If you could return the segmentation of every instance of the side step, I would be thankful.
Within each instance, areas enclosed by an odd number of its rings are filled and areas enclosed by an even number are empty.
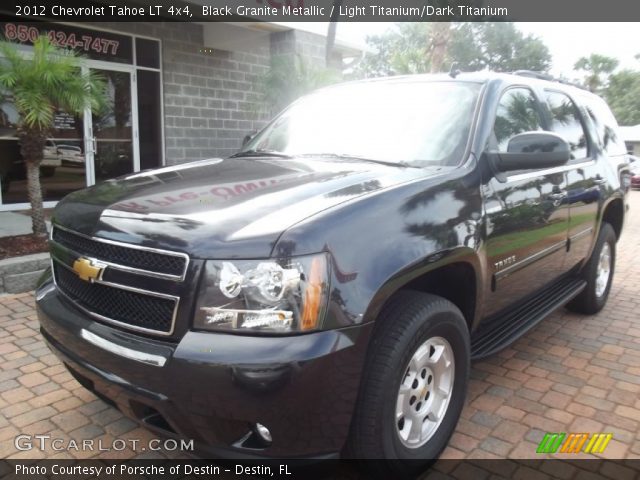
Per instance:
[[[496,317],[486,319],[472,335],[471,348],[471,356],[473,360],[483,358],[496,353],[506,347],[524,334],[555,310],[567,303],[581,292],[586,287],[586,281],[572,277],[558,281],[516,307],[516,308]]]

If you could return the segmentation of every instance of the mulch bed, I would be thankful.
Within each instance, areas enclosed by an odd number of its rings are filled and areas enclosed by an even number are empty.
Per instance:
[[[27,234],[0,238],[0,259],[2,259],[24,255],[45,252],[49,251],[46,237],[39,237],[32,234]]]

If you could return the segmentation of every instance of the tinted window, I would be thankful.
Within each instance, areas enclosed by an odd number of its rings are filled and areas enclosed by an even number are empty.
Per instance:
[[[595,96],[584,97],[582,99],[585,104],[586,111],[597,132],[597,140],[605,154],[612,156],[621,155],[625,155],[627,150],[624,142],[619,134],[617,121],[604,100]]]
[[[545,92],[547,101],[551,115],[551,130],[560,135],[569,143],[572,159],[581,159],[587,157],[587,138],[577,108],[571,99],[567,95],[557,92]]]
[[[531,91],[525,88],[513,88],[506,91],[503,95],[499,103],[494,124],[494,133],[498,151],[506,152],[509,140],[515,135],[526,132],[541,130],[543,129],[540,115],[537,106],[537,102]]]

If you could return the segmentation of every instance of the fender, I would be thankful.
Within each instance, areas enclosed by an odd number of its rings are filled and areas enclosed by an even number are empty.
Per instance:
[[[623,192],[619,190],[615,190],[603,203],[598,214],[598,219],[594,236],[587,256],[583,262],[583,266],[591,256],[596,244],[601,228],[604,218],[604,214],[609,206],[615,202],[620,201],[622,204],[622,221],[620,227],[621,231],[624,225],[625,213],[625,202],[626,198]]]
[[[375,321],[384,305],[394,294],[412,281],[446,266],[457,264],[466,264],[473,270],[475,285],[475,305],[473,316],[470,320],[470,330],[474,329],[479,322],[481,300],[484,296],[484,288],[483,275],[485,263],[477,251],[469,247],[459,246],[452,248],[438,251],[407,266],[389,277],[373,296],[364,314],[363,322]]]

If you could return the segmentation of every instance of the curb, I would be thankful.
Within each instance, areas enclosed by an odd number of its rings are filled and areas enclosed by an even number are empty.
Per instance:
[[[34,289],[39,278],[50,263],[49,253],[38,253],[0,260],[0,293],[23,293]]]

